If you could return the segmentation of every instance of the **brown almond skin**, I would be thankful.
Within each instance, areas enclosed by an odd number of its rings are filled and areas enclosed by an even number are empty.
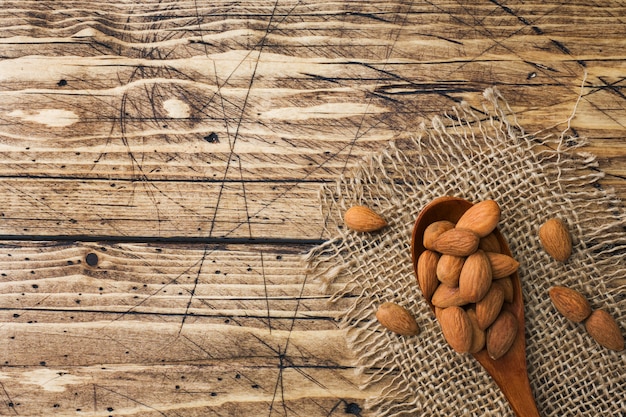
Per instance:
[[[549,289],[549,295],[552,302],[555,307],[563,316],[572,321],[579,323],[588,318],[592,311],[591,307],[587,299],[579,292],[570,288],[559,286],[555,286]]]
[[[443,309],[439,314],[439,321],[444,337],[450,346],[456,351],[460,353],[464,353],[469,352],[472,344],[472,337],[473,333],[471,323],[466,311],[459,307],[453,306]]]
[[[438,253],[429,250],[425,250],[418,259],[417,268],[417,273],[418,283],[425,299],[430,301],[435,291],[439,284],[436,273],[437,271],[437,267],[440,257]]]
[[[514,297],[514,290],[513,283],[510,277],[503,278],[493,281],[492,285],[498,285],[503,289],[504,293],[504,301],[512,304]]]
[[[443,254],[440,258],[436,268],[436,275],[438,280],[444,284],[450,286],[458,286],[459,279],[462,268],[466,258],[452,255],[447,255]]]
[[[486,336],[486,346],[488,354],[491,359],[496,360],[500,358],[506,354],[515,340],[518,328],[518,323],[514,315],[510,312],[504,309],[491,326],[487,329]]]
[[[427,226],[424,232],[423,237],[423,244],[425,248],[430,250],[434,250],[433,245],[434,241],[443,233],[454,228],[454,223],[446,220],[442,220],[431,223]]]
[[[384,302],[379,308],[376,314],[376,318],[382,326],[395,333],[404,336],[411,336],[419,334],[419,328],[413,316],[403,307],[397,304],[390,302]]]
[[[572,241],[571,236],[567,227],[563,221],[557,218],[553,218],[546,221],[539,229],[539,239],[545,251],[557,261],[564,262],[568,260],[572,252]]]
[[[491,266],[493,279],[498,279],[506,277],[512,274],[518,270],[519,266],[519,262],[513,258],[507,255],[498,253],[490,252],[485,252],[489,260]]]
[[[368,207],[359,205],[351,207],[344,213],[344,221],[347,227],[358,232],[372,232],[377,231],[387,226],[387,222],[378,214]]]
[[[477,250],[479,242],[479,237],[474,233],[468,230],[454,228],[443,233],[433,242],[433,246],[434,250],[443,254],[458,256],[467,256],[473,253]]]
[[[479,327],[478,323],[475,309],[468,309],[467,312],[469,318],[472,325],[472,343],[469,352],[473,354],[478,352],[482,350],[485,346],[486,340],[486,334],[484,330]]]
[[[451,287],[444,284],[440,284],[435,291],[432,296],[431,303],[436,307],[443,308],[447,308],[453,306],[462,306],[468,303],[460,296],[459,287]]]
[[[594,310],[585,322],[585,327],[590,336],[599,344],[604,347],[618,352],[624,350],[625,342],[619,326],[613,317],[607,312],[603,310]]]
[[[486,236],[480,239],[479,244],[479,248],[486,252],[501,253],[501,248],[500,243],[494,233],[491,233]]]
[[[486,200],[475,204],[466,211],[456,223],[456,228],[470,230],[480,237],[484,237],[490,234],[495,228],[500,219],[500,215],[501,213],[499,205],[493,200]]]
[[[493,323],[500,313],[504,302],[504,290],[498,285],[492,285],[488,292],[481,300],[476,303],[476,310],[477,322],[480,329],[485,330]]]
[[[460,296],[469,302],[477,302],[483,298],[487,293],[492,283],[492,276],[491,267],[488,259],[484,251],[479,250],[467,257],[461,271],[459,282],[459,288]]]

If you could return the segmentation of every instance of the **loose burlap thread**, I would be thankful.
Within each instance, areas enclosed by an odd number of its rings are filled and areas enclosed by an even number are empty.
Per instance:
[[[471,356],[455,353],[446,343],[427,303],[423,300],[411,265],[410,242],[414,221],[423,206],[438,196],[453,195],[475,202],[487,199],[496,199],[502,210],[500,229],[518,262],[525,306],[527,367],[531,384],[541,416],[618,416],[625,411],[626,354],[601,347],[586,332],[584,326],[567,320],[556,311],[547,295],[550,287],[561,284],[584,293],[594,309],[604,309],[614,316],[623,331],[625,321],[626,219],[623,207],[612,191],[597,185],[602,174],[593,155],[583,152],[584,140],[565,133],[526,134],[497,88],[486,89],[481,110],[463,103],[421,127],[414,136],[392,142],[387,149],[364,160],[357,168],[321,190],[320,201],[327,229],[333,238],[307,254],[309,273],[321,282],[334,301],[347,298],[352,301],[339,320],[346,332],[348,344],[353,351],[363,387],[375,388],[378,393],[365,403],[367,413],[378,416],[514,416],[507,401],[490,377]],[[537,235],[539,225],[553,216],[564,220],[572,232],[574,247],[570,260],[564,264],[551,259],[541,247]],[[389,300],[404,306],[415,316],[422,332],[417,336],[401,337],[383,329],[374,317],[378,305]],[[388,228],[376,233],[356,233],[343,227],[342,214],[355,203],[370,206],[389,222]]]

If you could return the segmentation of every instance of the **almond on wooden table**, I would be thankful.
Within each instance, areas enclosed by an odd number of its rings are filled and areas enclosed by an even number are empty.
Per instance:
[[[556,309],[565,317],[570,320],[578,323],[584,321],[591,314],[592,310],[588,300],[579,292],[573,289],[561,286],[555,286],[549,289],[549,296]]]
[[[545,251],[557,261],[564,262],[571,256],[572,250],[572,241],[570,233],[567,227],[563,221],[557,218],[551,218],[541,225],[539,232],[539,239]]]
[[[411,336],[419,334],[419,328],[413,316],[404,307],[392,302],[384,302],[378,309],[376,313],[376,318],[382,326],[393,332],[403,336]]]
[[[387,226],[387,222],[378,214],[368,207],[360,205],[357,205],[349,208],[344,214],[344,221],[347,227],[358,232],[370,232],[377,231]]]

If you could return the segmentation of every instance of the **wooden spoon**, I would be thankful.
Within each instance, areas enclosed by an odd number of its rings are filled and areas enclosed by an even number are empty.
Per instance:
[[[516,273],[511,276],[514,288],[514,298],[513,303],[505,303],[505,308],[514,314],[519,323],[517,335],[513,345],[505,355],[496,360],[492,360],[484,349],[473,355],[476,359],[491,376],[502,391],[518,417],[540,417],[530,386],[526,365],[525,344],[524,309],[519,277]],[[448,220],[456,223],[463,213],[472,206],[471,202],[460,198],[452,197],[442,197],[434,200],[423,208],[417,218],[413,231],[411,249],[414,270],[417,276],[417,261],[420,255],[425,249],[423,245],[423,235],[427,225],[440,220]],[[504,254],[512,256],[507,244],[497,228],[494,232],[498,240]],[[433,311],[434,306],[428,301]]]

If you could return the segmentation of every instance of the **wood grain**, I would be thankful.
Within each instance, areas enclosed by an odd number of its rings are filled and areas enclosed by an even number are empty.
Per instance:
[[[107,1],[0,1],[0,313],[0,415],[269,416],[365,416],[364,400],[378,391],[360,389],[352,358],[335,317],[351,300],[328,304],[328,295],[307,278],[300,255],[331,236],[316,199],[319,188],[345,174],[365,156],[411,134],[419,125],[464,100],[479,110],[481,91],[496,84],[527,131],[562,130],[575,108],[570,132],[598,157],[594,170],[604,175],[597,187],[612,188],[622,200],[626,197],[625,87],[626,27],[622,2],[464,1],[389,2],[373,1],[318,2],[309,0],[211,1],[118,0]]]
[[[6,391],[5,405],[22,415],[48,414],[71,415],[78,409],[97,416],[112,407],[117,415],[164,413],[178,415],[197,415],[208,409],[214,412],[264,414],[268,408],[295,408],[300,413],[325,414],[335,407],[342,409],[372,392],[360,390],[344,335],[338,330],[337,313],[348,306],[348,299],[332,303],[304,273],[301,249],[293,246],[101,244],[61,244],[16,242],[0,247],[1,293],[0,297],[3,361],[0,376]]]

